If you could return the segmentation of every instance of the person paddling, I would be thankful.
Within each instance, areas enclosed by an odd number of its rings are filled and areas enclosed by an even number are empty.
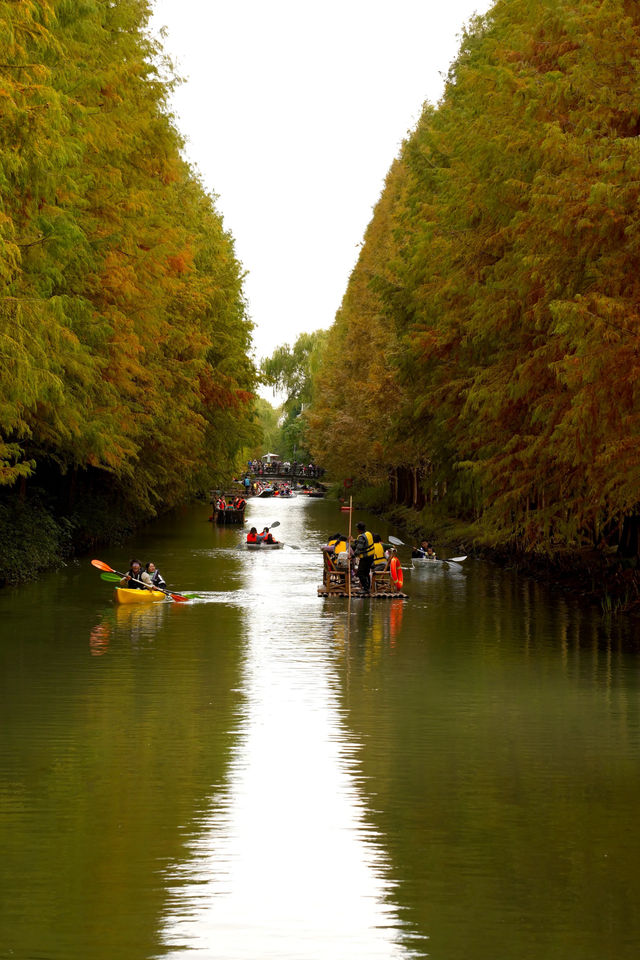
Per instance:
[[[143,570],[142,565],[137,559],[132,559],[127,573],[124,578],[120,581],[120,586],[127,589],[153,589],[150,576]]]
[[[256,528],[252,527],[247,535],[246,542],[250,544],[252,543],[255,544],[259,542]]]
[[[432,547],[430,542],[426,540],[422,540],[419,547],[414,547],[412,551],[412,558],[427,559],[433,560],[437,559],[436,555]]]
[[[273,536],[270,532],[268,527],[265,527],[262,532],[261,537],[263,543],[268,544],[275,544],[279,542]]]

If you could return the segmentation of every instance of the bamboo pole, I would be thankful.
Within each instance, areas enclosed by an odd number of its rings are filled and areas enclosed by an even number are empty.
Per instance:
[[[349,497],[349,520],[348,535],[347,550],[348,560],[347,569],[348,573],[347,577],[348,587],[348,599],[351,600],[351,559],[350,555],[351,549],[352,521],[352,496]]]

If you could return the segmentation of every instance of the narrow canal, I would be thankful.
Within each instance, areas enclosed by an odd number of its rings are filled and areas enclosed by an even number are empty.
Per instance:
[[[126,549],[101,551],[100,558],[121,570],[134,554],[155,561],[173,589],[200,591],[199,601],[142,608],[117,606],[88,559],[33,585],[0,592],[0,957],[21,960],[132,960],[192,957],[202,960],[400,960],[429,957],[438,960],[635,960],[640,950],[640,699],[639,648],[627,625],[606,626],[598,612],[479,561],[404,573],[408,602],[319,600],[320,543],[346,523],[335,502],[253,500],[247,518],[258,527],[279,519],[285,550],[252,554],[240,548],[241,530],[209,525],[204,507],[191,507],[146,529]],[[400,532],[369,518],[383,536]]]

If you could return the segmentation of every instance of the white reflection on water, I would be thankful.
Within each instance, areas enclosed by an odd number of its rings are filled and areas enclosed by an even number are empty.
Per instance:
[[[227,960],[275,958],[341,958],[407,958],[410,954],[400,942],[400,926],[392,896],[385,855],[370,824],[358,784],[357,743],[352,742],[341,712],[328,637],[332,620],[321,617],[321,602],[314,596],[319,564],[303,565],[283,551],[263,556],[247,556],[245,589],[253,599],[247,609],[247,630],[241,722],[225,793],[213,800],[211,813],[192,845],[193,858],[181,867],[171,890],[163,937],[169,957],[185,949],[197,956]]]

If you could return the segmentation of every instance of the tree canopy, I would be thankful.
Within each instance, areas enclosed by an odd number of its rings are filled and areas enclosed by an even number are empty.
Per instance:
[[[637,392],[639,294],[637,260],[639,238],[640,122],[636,96],[640,63],[640,9],[628,0],[497,0],[488,14],[469,23],[440,104],[427,106],[389,175],[339,313],[330,333],[311,416],[313,451],[338,450],[348,474],[366,473],[367,457],[377,450],[379,466],[429,464],[429,478],[462,514],[478,517],[500,537],[516,536],[526,546],[579,542],[616,527],[622,517],[637,510],[640,475],[640,409]],[[327,394],[332,378],[351,368],[357,389],[338,398]]]
[[[242,269],[212,198],[182,156],[183,144],[168,112],[167,100],[173,81],[160,49],[147,32],[150,7],[146,0],[0,2],[0,322],[0,483],[10,489],[20,478],[68,475],[69,471],[91,472],[152,513],[158,503],[174,504],[212,471],[228,471],[238,450],[255,436],[250,417],[256,373],[248,357],[252,326],[247,316],[242,289]]]

